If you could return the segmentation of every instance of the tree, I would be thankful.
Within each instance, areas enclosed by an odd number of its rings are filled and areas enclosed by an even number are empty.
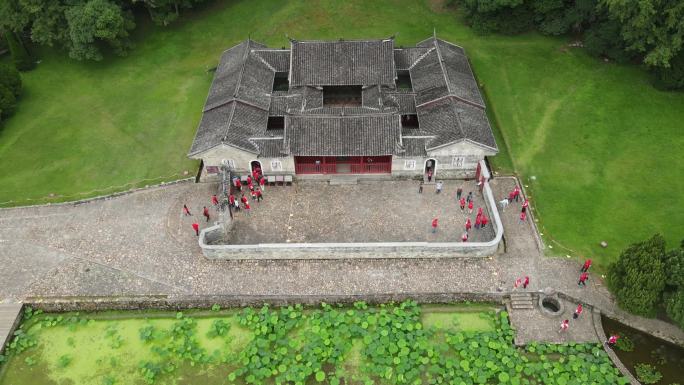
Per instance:
[[[8,65],[0,64],[0,86],[4,86],[12,92],[15,97],[17,97],[20,95],[22,84],[20,75],[16,68],[12,66]]]
[[[681,50],[684,38],[684,2],[680,1],[654,0],[602,0],[611,18],[620,22],[621,28],[621,35],[629,50],[645,54],[644,61],[649,66],[669,68],[671,59]]]
[[[665,239],[657,233],[651,239],[631,245],[622,252],[618,260],[610,265],[607,279],[608,285],[615,296],[619,306],[637,315],[654,316],[665,285],[666,277],[663,259],[665,252]]]
[[[635,58],[636,53],[628,51],[626,45],[620,35],[621,26],[617,20],[601,19],[593,23],[586,31],[584,37],[584,44],[585,48],[591,55],[608,58],[621,63],[627,62]]]
[[[684,328],[684,288],[680,288],[680,289],[668,298],[666,305],[666,309],[668,316],[674,320],[683,330]]]
[[[14,64],[17,69],[21,71],[27,71],[35,67],[35,63],[31,58],[23,44],[20,38],[16,36],[16,34],[10,31],[6,31],[5,35],[12,58]]]
[[[684,50],[683,50],[670,60],[670,67],[655,67],[653,71],[656,77],[655,86],[660,89],[669,90],[684,89]]]
[[[16,98],[11,90],[4,86],[0,84],[0,118],[5,118],[11,115],[14,111],[16,107]]]
[[[132,13],[122,10],[120,6],[108,0],[90,0],[67,9],[65,14],[69,28],[69,55],[73,58],[81,60],[85,59],[102,60],[102,55],[96,41],[103,41],[113,48],[118,55],[125,55],[127,51],[132,45],[128,37],[128,31],[135,29]]]

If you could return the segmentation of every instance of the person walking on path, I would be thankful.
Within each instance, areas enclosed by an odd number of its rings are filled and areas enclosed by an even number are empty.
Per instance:
[[[472,199],[468,204],[469,213],[472,214],[474,206]]]
[[[423,190],[424,183],[421,181],[419,185],[418,193],[421,194],[422,194]]]
[[[458,189],[457,187],[456,198],[458,200],[462,199],[461,198],[462,193],[462,189],[460,186]]]
[[[459,199],[461,200],[459,201],[461,210],[464,211],[466,203],[465,197],[464,199],[463,197]]]
[[[266,180],[264,176],[260,176],[259,181],[260,189],[263,191],[265,191]]]
[[[619,335],[611,335],[607,341],[604,342],[611,347],[614,346],[619,338]]]
[[[230,194],[228,198],[230,206],[232,207],[235,206],[235,198],[233,194]]]
[[[244,192],[241,197],[241,199],[240,199],[243,204],[243,205],[247,203],[248,200],[246,196],[245,198]]]
[[[215,193],[213,196],[212,194],[211,200],[212,204],[215,208],[218,207],[219,203],[218,199]]]
[[[431,225],[432,229],[432,233],[436,233],[438,225],[438,218],[434,218],[432,221]]]
[[[240,206],[238,201],[235,201],[234,204],[234,208],[236,212],[239,211],[240,211]]]
[[[583,307],[581,303],[579,303],[574,313],[573,314],[573,319],[577,319],[581,314],[583,310]]]
[[[523,285],[523,289],[527,289],[528,286],[530,281],[529,276],[525,276],[524,278]]]
[[[462,242],[467,242],[468,240],[468,233],[467,231],[463,233],[462,238]]]
[[[483,209],[482,207],[478,207],[477,211],[477,215],[480,216],[484,215],[483,214]]]
[[[526,212],[526,210],[529,205],[529,200],[527,199],[525,199],[522,205],[521,212]]]
[[[515,200],[517,203],[519,200],[519,199],[521,191],[518,185],[516,185],[513,191]]]
[[[248,175],[246,179],[246,181],[247,185],[251,185],[253,183],[252,178],[252,177]]]
[[[433,173],[431,169],[430,168],[427,172],[427,177],[428,183],[430,183],[432,179]]]
[[[183,211],[184,215],[189,216],[191,216],[192,215],[189,209],[185,203],[183,206]]]
[[[588,272],[589,268],[590,269],[592,262],[592,260],[590,259],[586,259],[581,269],[581,272]]]
[[[207,217],[206,218],[206,222],[209,222],[210,218],[210,214],[208,209],[205,205],[203,208],[203,216]]]
[[[472,193],[473,192],[469,192],[466,199],[466,202],[470,202],[474,200]]]
[[[245,202],[244,205],[244,209],[246,214],[249,215],[250,213],[251,207],[248,202]]]
[[[515,195],[514,191],[511,191],[508,196],[508,200],[509,202],[513,202],[514,198],[515,200]]]
[[[480,215],[477,215],[475,221],[475,226],[474,224],[475,229],[480,229],[482,221],[482,219]]]
[[[192,225],[192,227],[196,234],[196,236],[199,236],[199,224],[196,222],[195,221]]]
[[[487,217],[488,216],[483,215],[481,221],[481,228],[485,228],[489,220]]]
[[[567,332],[567,331],[569,328],[569,321],[570,320],[566,319],[565,320],[561,322],[560,328],[558,332],[560,333]]]
[[[441,192],[443,187],[443,183],[444,182],[440,181],[436,183],[436,194],[442,193]]]
[[[470,230],[472,226],[470,218],[467,218],[466,222],[465,223],[465,227],[467,233]]]
[[[526,218],[526,212],[521,212],[520,217],[520,222],[521,224],[525,222]]]
[[[263,199],[263,195],[260,189],[257,188],[255,192],[257,201],[259,202]]]
[[[588,279],[588,273],[586,272],[581,273],[581,274],[579,278],[578,285],[579,286],[585,287],[586,286],[586,282]]]
[[[238,191],[242,191],[242,184],[240,179],[239,178],[235,178],[235,180],[234,184]]]
[[[522,284],[522,278],[518,278],[518,280],[517,278],[514,284],[513,290],[514,288],[514,290],[519,288]]]

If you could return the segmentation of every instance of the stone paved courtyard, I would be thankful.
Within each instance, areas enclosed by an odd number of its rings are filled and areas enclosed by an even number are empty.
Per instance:
[[[170,297],[200,295],[258,296],[332,296],[380,294],[461,293],[498,293],[510,290],[516,278],[528,274],[531,280],[529,291],[552,287],[643,330],[655,331],[672,340],[684,342],[684,333],[676,327],[658,320],[632,316],[618,309],[599,277],[592,275],[588,288],[578,288],[576,282],[580,261],[576,258],[544,258],[530,222],[519,224],[520,203],[513,204],[501,214],[505,232],[506,252],[490,258],[467,258],[367,260],[208,261],[202,255],[188,218],[184,217],[179,209],[186,202],[197,219],[214,189],[212,185],[184,183],[132,193],[117,198],[78,205],[64,205],[0,210],[0,302],[13,302],[28,298],[64,297],[73,298],[100,296],[151,296]],[[556,322],[521,322],[514,325],[531,338],[551,340],[558,335]],[[497,202],[515,186],[513,178],[496,178],[491,183]],[[432,197],[428,186],[423,199],[451,199],[453,188],[442,197]],[[583,335],[588,331],[576,328],[573,332]],[[407,199],[416,199],[416,191]],[[421,231],[427,235],[427,223]],[[213,224],[201,221],[202,227]]]
[[[357,185],[332,185],[320,182],[296,183],[291,186],[267,187],[262,202],[250,202],[253,211],[248,215],[242,211],[235,213],[235,225],[226,242],[232,244],[278,243],[291,242],[396,242],[415,241],[460,242],[467,216],[472,220],[469,242],[489,241],[495,237],[491,222],[483,229],[474,229],[477,207],[482,207],[488,218],[492,217],[484,204],[484,198],[473,181],[446,181],[441,193],[437,194],[435,185],[426,185],[422,194],[418,193],[419,181],[383,181],[362,183]],[[456,199],[456,189],[462,187],[465,196],[472,190],[475,204],[471,215],[467,207],[462,211]],[[437,233],[431,233],[431,222],[436,216],[439,220]]]

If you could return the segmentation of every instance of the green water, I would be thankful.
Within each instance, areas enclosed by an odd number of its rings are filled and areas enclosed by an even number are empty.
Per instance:
[[[572,344],[560,347],[545,345],[534,346],[526,351],[515,348],[507,314],[490,305],[418,305],[410,300],[402,303],[369,307],[360,302],[349,308],[322,304],[318,309],[304,309],[300,306],[273,308],[166,313],[157,311],[48,314],[26,314],[20,329],[23,334],[11,341],[6,362],[0,366],[0,385],[104,385],[127,384],[212,385],[256,383],[272,384],[278,381],[298,385],[322,385],[424,383],[494,383],[510,381],[512,385],[524,383],[541,383],[551,377],[559,377],[558,384],[573,384],[574,371],[584,371],[582,382],[601,384],[619,383],[619,374],[599,346],[588,344]],[[569,362],[562,358],[569,353]]]

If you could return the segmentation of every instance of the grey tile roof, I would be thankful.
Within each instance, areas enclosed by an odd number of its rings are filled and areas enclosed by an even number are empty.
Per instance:
[[[417,108],[420,129],[436,136],[427,144],[429,149],[464,140],[469,140],[497,150],[497,146],[484,110],[459,100],[453,97],[448,97]]]
[[[290,63],[290,50],[265,49],[263,50],[254,50],[253,52],[263,59],[266,62],[274,69],[278,72],[288,72]]]
[[[417,156],[426,156],[426,142],[430,139],[423,138],[419,138],[404,137],[402,140],[404,151],[401,155],[406,157]]]
[[[189,154],[195,155],[223,143],[265,156],[292,151],[302,155],[422,154],[425,148],[433,148],[465,139],[496,150],[496,144],[484,111],[482,98],[463,49],[445,41],[431,37],[410,48],[395,49],[393,40],[306,42],[293,41],[290,50],[267,49],[264,45],[248,40],[222,53],[206,102],[203,115]],[[322,85],[359,85],[363,85],[362,107],[324,107]],[[272,91],[275,72],[286,72],[292,63],[289,91]],[[411,76],[413,90],[397,89],[395,83],[396,70],[408,70]],[[420,129],[401,129],[400,114],[418,114]],[[286,116],[286,130],[266,130],[268,116]],[[408,138],[402,149],[398,139],[401,134],[408,136],[423,136],[423,138]],[[280,141],[264,138],[287,135],[292,135]]]
[[[396,153],[400,137],[400,121],[398,115],[376,115],[372,116],[327,117],[315,116],[286,116],[286,124],[285,135],[291,155],[322,156],[348,156],[371,155],[387,155]]]
[[[286,156],[283,152],[283,138],[277,139],[251,139],[257,146],[259,150],[259,157],[266,157],[271,158],[282,157]]]
[[[423,55],[429,51],[429,47],[411,47],[407,48],[394,49],[394,54],[395,66],[397,70],[407,70]]]
[[[395,72],[393,56],[394,40],[390,39],[383,40],[353,41],[291,41],[291,61],[290,86],[313,85],[317,86],[330,85],[363,85],[394,84]]]

